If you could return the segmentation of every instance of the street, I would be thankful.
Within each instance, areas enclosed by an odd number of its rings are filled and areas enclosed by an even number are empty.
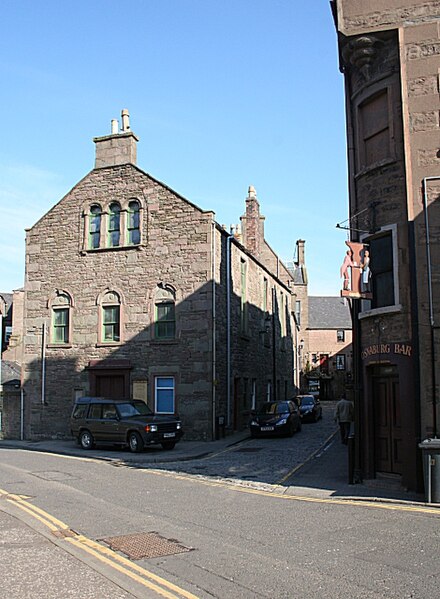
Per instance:
[[[49,454],[9,448],[0,448],[0,569],[3,596],[9,599],[65,597],[100,599],[137,597],[264,598],[398,598],[431,599],[437,596],[440,577],[438,562],[438,508],[407,502],[371,502],[331,496],[324,497],[310,489],[295,487],[295,468],[316,452],[315,462],[330,460],[342,450],[337,437],[328,440],[335,431],[330,404],[325,407],[323,420],[315,424],[304,424],[301,432],[290,438],[249,440],[202,459],[143,466],[121,461],[106,462],[94,458]],[[117,543],[129,540],[123,551]],[[319,447],[329,447],[328,451],[317,452]],[[139,557],[144,549],[148,557]]]

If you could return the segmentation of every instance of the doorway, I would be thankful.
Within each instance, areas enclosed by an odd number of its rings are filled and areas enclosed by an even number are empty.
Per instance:
[[[396,366],[378,366],[373,369],[372,378],[372,390],[374,417],[374,460],[376,473],[402,474],[402,440],[401,411],[398,374]]]

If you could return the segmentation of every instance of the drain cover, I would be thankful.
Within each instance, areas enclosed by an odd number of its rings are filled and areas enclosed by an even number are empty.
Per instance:
[[[174,539],[168,539],[154,532],[140,533],[101,539],[102,541],[109,545],[111,549],[123,552],[131,559],[154,558],[192,551],[194,549],[183,545]]]

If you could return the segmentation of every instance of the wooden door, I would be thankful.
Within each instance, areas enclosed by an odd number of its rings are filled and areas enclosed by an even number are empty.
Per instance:
[[[125,399],[125,379],[124,375],[108,375],[108,374],[96,374],[96,396],[114,399]]]
[[[373,393],[375,436],[375,468],[376,472],[398,474],[402,474],[402,441],[401,418],[399,388],[398,376],[392,375],[390,376],[380,376],[373,379]]]

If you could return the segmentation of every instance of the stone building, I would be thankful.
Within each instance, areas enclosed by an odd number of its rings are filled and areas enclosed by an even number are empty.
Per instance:
[[[422,467],[418,444],[422,439],[438,436],[438,411],[440,342],[438,333],[440,300],[440,132],[439,128],[440,6],[439,1],[379,0],[335,0],[332,5],[338,36],[340,66],[345,82],[349,177],[349,204],[351,240],[362,243],[370,254],[371,278],[369,282],[371,299],[353,299],[356,391],[356,466],[358,475],[369,478],[385,475],[396,479],[406,488],[413,490],[422,488]]]
[[[136,135],[131,131],[127,112],[123,110],[121,131],[117,121],[112,121],[112,134],[94,139],[96,150],[95,168],[27,232],[24,298],[24,341],[23,346],[24,438],[63,437],[69,435],[69,418],[74,398],[89,395],[144,399],[157,413],[180,413],[187,438],[206,439],[247,426],[250,410],[266,399],[286,398],[295,393],[294,368],[295,354],[292,310],[295,305],[294,271],[288,270],[264,239],[264,221],[254,187],[250,186],[242,222],[241,239],[216,223],[213,211],[204,211],[136,166]]]
[[[318,392],[321,400],[337,399],[345,392],[349,398],[352,393],[352,323],[350,311],[347,301],[339,297],[323,296],[310,296],[308,300],[309,308],[309,314],[307,331],[308,345],[305,380],[303,392]]]

